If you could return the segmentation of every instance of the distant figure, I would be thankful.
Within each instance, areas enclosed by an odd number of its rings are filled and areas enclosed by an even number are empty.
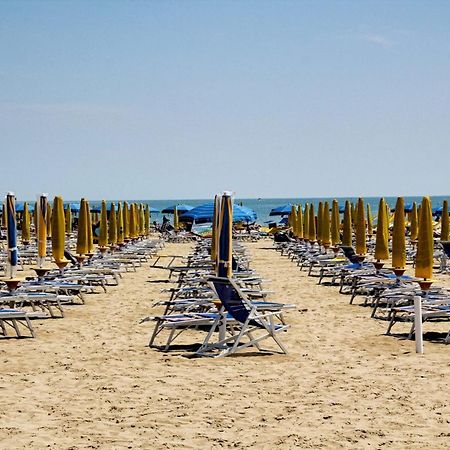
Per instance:
[[[169,223],[170,222],[168,218],[164,215],[162,221],[161,231],[166,231],[167,228]]]

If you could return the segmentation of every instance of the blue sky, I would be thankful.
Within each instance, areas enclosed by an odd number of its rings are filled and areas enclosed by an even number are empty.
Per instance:
[[[33,198],[41,191],[70,198],[205,198],[225,189],[234,191],[240,197],[398,195],[448,194],[450,158],[450,2],[430,1],[170,1],[124,2],[114,1],[16,1],[0,1],[0,153],[3,161],[0,179],[0,192],[14,190],[19,198]]]

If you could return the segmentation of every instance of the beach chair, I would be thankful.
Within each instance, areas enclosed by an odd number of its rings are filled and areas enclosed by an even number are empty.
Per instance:
[[[33,328],[28,313],[16,309],[12,309],[2,308],[0,311],[0,329],[2,336],[7,337],[7,327],[12,328],[15,332],[18,338],[24,337],[21,331],[21,327],[27,329],[33,338],[35,337],[34,329]]]
[[[272,339],[283,354],[287,354],[287,350],[279,338],[279,333],[286,331],[289,327],[285,322],[282,315],[284,305],[280,303],[264,302],[251,302],[241,290],[235,281],[231,279],[218,277],[209,277],[208,283],[217,296],[221,303],[219,313],[211,327],[202,345],[195,354],[199,356],[228,356],[253,346],[260,351],[265,351],[260,344],[263,340]],[[219,331],[219,339],[215,342],[211,341],[213,334]],[[235,323],[230,323],[227,319],[230,315]]]

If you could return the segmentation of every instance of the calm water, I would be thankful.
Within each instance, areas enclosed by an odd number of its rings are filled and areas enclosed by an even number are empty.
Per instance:
[[[270,210],[287,203],[300,204],[313,203],[316,209],[319,201],[327,201],[332,202],[333,198],[275,198],[271,199],[267,198],[261,199],[245,199],[235,198],[235,203],[241,204],[254,210],[257,214],[257,223],[263,223],[269,221],[277,221],[281,218],[279,216],[269,217]],[[147,203],[160,211],[166,207],[178,204],[186,204],[194,206],[213,201],[210,199],[199,199],[195,200],[189,199],[179,199],[175,200],[139,200],[140,203]],[[366,197],[364,199],[366,204],[370,204],[373,214],[376,214],[378,209],[379,197]],[[449,199],[450,196],[432,196],[433,207],[441,206],[444,199]],[[423,197],[405,197],[405,204],[416,202],[420,203]],[[358,201],[356,197],[349,197],[347,198],[337,198],[339,205],[344,205],[346,200],[354,202]],[[395,207],[396,197],[385,197],[385,199],[392,208]],[[162,214],[152,213],[152,220],[157,220],[159,223],[162,219]],[[97,203],[91,201],[91,205]],[[135,200],[129,200],[130,202]]]

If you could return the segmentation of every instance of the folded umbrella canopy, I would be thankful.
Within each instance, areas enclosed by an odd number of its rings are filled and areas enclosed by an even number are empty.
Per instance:
[[[37,225],[38,247],[38,267],[42,268],[45,260],[47,247],[46,248],[47,236],[47,213],[48,209],[47,206],[48,202],[47,195],[42,194],[39,199],[37,206]]]
[[[362,198],[359,198],[356,209],[356,251],[357,255],[365,255],[367,251],[366,244],[366,228],[365,213],[364,202]]]
[[[345,246],[352,246],[352,225],[351,210],[351,206],[349,201],[346,201],[343,222],[343,235],[342,244]]]
[[[232,226],[233,206],[231,201],[231,197],[227,192],[222,195],[221,201],[220,214],[218,228],[218,266],[217,273],[219,277],[223,277],[232,278]]]
[[[124,234],[124,218],[123,207],[121,202],[118,203],[117,219],[116,223],[117,227],[117,243],[119,244],[123,244],[124,242],[125,235]]]
[[[144,232],[146,236],[149,234],[150,230],[150,212],[149,205],[147,204],[145,204],[144,213]]]
[[[103,249],[107,247],[108,243],[108,224],[107,209],[106,202],[107,201],[103,200],[101,205],[100,226],[100,231],[99,235],[98,242],[99,247]]]
[[[115,204],[111,202],[109,214],[108,233],[108,241],[111,247],[115,247],[117,243],[117,218],[115,210]]]
[[[394,223],[392,239],[392,265],[394,269],[404,269],[406,264],[406,251],[405,228],[404,198],[400,197],[397,200],[394,218]]]
[[[376,236],[375,253],[375,259],[378,261],[385,260],[389,258],[389,250],[388,246],[389,240],[389,234],[387,224],[387,215],[386,206],[384,198],[381,198],[379,204]]]
[[[64,253],[65,247],[65,222],[64,209],[62,197],[56,196],[53,203],[52,226],[52,254],[55,261],[57,265],[65,263]]]
[[[76,253],[81,256],[86,254],[89,252],[88,239],[88,211],[86,207],[86,200],[81,198],[80,216],[79,214],[78,229],[76,247]]]
[[[338,203],[336,199],[334,199],[332,204],[331,227],[331,242],[333,246],[339,245],[341,241],[340,234],[340,224],[339,207]]]
[[[289,215],[291,211],[292,205],[291,203],[287,203],[287,204],[282,205],[272,209],[269,214],[269,216],[285,215]]]
[[[31,239],[30,224],[31,219],[30,216],[29,207],[27,202],[25,202],[23,206],[22,230],[22,240],[23,244],[27,245],[29,244]]]
[[[448,201],[444,199],[443,204],[443,208],[441,220],[441,235],[440,240],[443,241],[448,241],[449,239],[449,220],[448,205]]]
[[[419,226],[417,250],[415,272],[415,276],[419,278],[429,279],[432,277],[433,265],[433,253],[434,245],[433,232],[432,217],[431,202],[429,197],[424,197],[421,204],[419,220]]]
[[[16,220],[15,201],[15,197],[13,193],[8,193],[6,197],[6,214],[7,236],[7,260],[6,277],[11,279],[15,278],[16,273],[17,269],[18,260],[17,237],[17,225]]]
[[[187,212],[180,215],[179,220],[181,222],[189,222],[194,221],[198,224],[201,223],[212,222],[214,215],[214,202],[213,202],[200,205]],[[235,204],[233,207],[233,222],[243,221],[254,222],[257,218],[256,213],[249,208],[239,206]]]
[[[178,213],[182,214],[183,213],[192,210],[194,207],[190,205],[184,204],[178,204],[176,205],[171,206],[164,208],[161,212],[161,213],[166,214],[173,214],[175,210],[175,208],[177,209]]]

